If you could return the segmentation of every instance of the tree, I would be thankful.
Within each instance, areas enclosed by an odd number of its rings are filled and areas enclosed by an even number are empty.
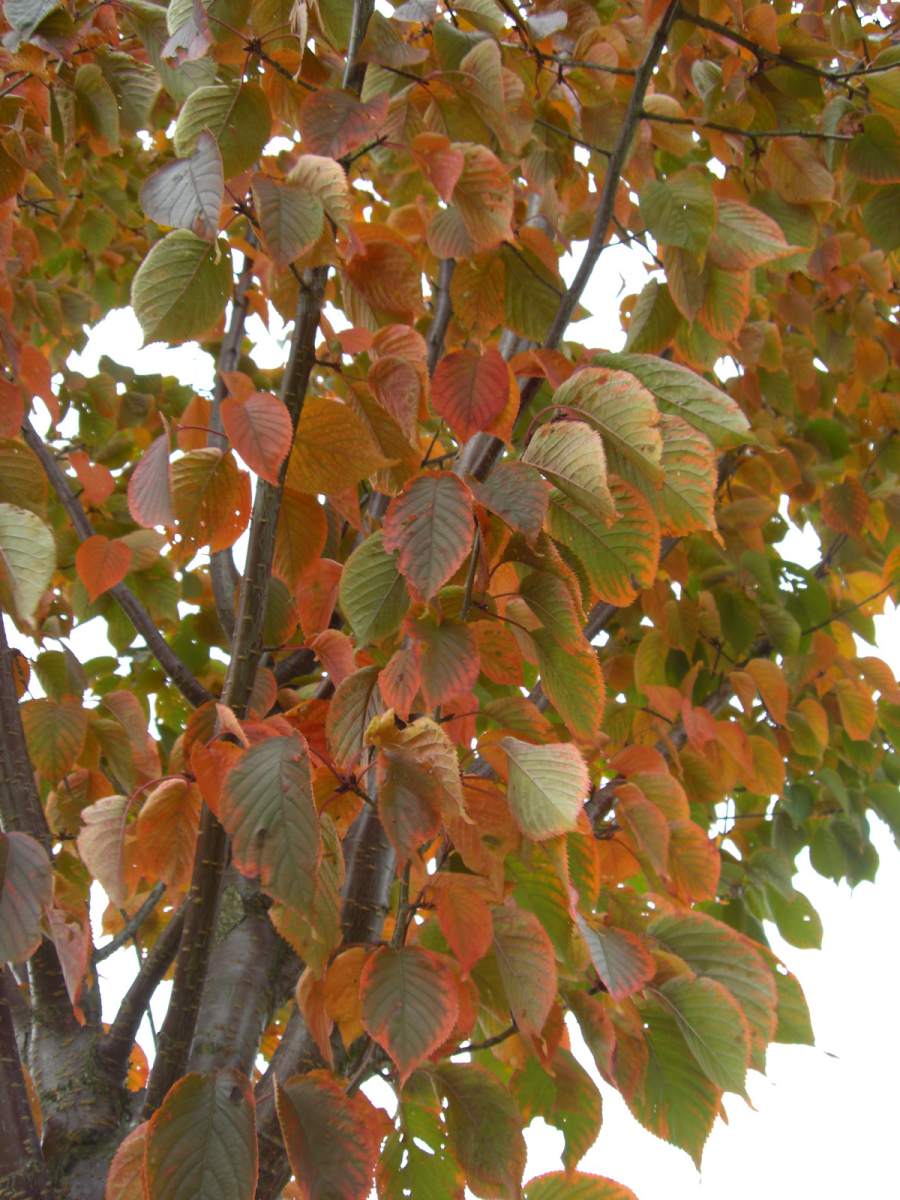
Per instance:
[[[876,872],[867,816],[873,810],[900,834],[900,689],[885,664],[860,646],[900,578],[900,477],[897,300],[900,235],[900,60],[892,5],[407,0],[390,16],[367,0],[188,0],[5,1],[1,155],[0,606],[35,648],[29,658],[0,639],[0,961],[0,1196],[44,1200],[320,1197],[444,1198],[521,1196],[525,1124],[540,1114],[564,1131],[563,1172],[527,1183],[526,1200],[622,1200],[628,1188],[576,1171],[600,1126],[599,1094],[568,1048],[567,1013],[639,1122],[699,1158],[725,1091],[740,1093],[771,1042],[812,1041],[803,991],[766,945],[765,920],[795,946],[818,944],[819,919],[792,881],[802,849],[822,874],[856,883]],[[90,325],[131,302],[148,343],[197,340],[217,361],[211,396],[104,359],[90,378],[67,365]],[[577,342],[586,284],[612,242],[641,246],[650,268],[644,290],[623,300],[624,352]],[[112,1023],[102,1023],[97,964],[131,942],[140,965]],[[282,369],[256,364],[245,321],[275,312],[291,326]],[[167,975],[174,984],[151,1067],[135,1039],[152,994]],[[818,532],[823,558],[809,571],[780,553],[788,516]],[[98,618],[115,653],[79,662],[68,644],[72,630]],[[105,944],[94,947],[86,903],[95,882],[106,892]],[[359,1090],[380,1075],[399,1097],[392,1119]],[[580,258],[568,287],[559,260],[573,244]]]

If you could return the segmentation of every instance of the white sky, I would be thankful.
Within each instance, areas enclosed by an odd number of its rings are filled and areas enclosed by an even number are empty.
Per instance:
[[[762,1196],[785,1200],[808,1195],[827,1200],[857,1196],[878,1200],[897,1194],[896,1081],[900,1076],[900,1042],[894,1033],[900,976],[896,922],[900,907],[900,874],[897,851],[885,826],[871,817],[881,866],[876,884],[863,883],[854,891],[818,877],[804,856],[796,885],[809,896],[822,918],[825,932],[822,951],[798,951],[782,942],[771,928],[773,948],[802,982],[810,1005],[817,1047],[771,1047],[766,1077],[752,1072],[748,1087],[753,1109],[736,1097],[726,1099],[729,1126],[716,1122],[699,1175],[686,1155],[652,1136],[633,1119],[618,1094],[597,1078],[591,1057],[573,1029],[573,1049],[600,1085],[605,1116],[598,1142],[580,1165],[582,1170],[608,1176],[632,1188],[641,1200],[758,1200]],[[89,375],[103,352],[140,371],[171,373],[207,393],[212,384],[213,360],[193,343],[174,349],[157,344],[140,350],[141,332],[130,309],[112,314],[94,330],[85,352],[70,359],[70,366]],[[572,331],[585,345],[621,348],[619,302],[627,292],[638,291],[648,277],[634,249],[609,246],[583,301],[594,315]],[[563,1136],[537,1119],[528,1132],[528,1177],[559,1168]],[[120,951],[100,965],[105,1018],[110,1020],[134,972],[134,948]],[[891,603],[885,616],[877,619],[878,652],[900,677],[900,624]],[[249,332],[262,341],[257,361],[272,368],[285,360],[278,340],[284,329],[275,318],[270,336],[255,316]],[[780,550],[798,562],[812,566],[820,556],[813,531],[792,529]],[[71,645],[76,653],[106,653],[101,622],[97,619],[77,631]],[[163,1020],[169,984],[158,989],[153,1008],[157,1024]],[[365,1090],[380,1103],[387,1099],[377,1082]],[[10,627],[10,638],[28,652],[29,645]],[[98,921],[106,899],[99,893],[93,916]],[[572,258],[562,265],[568,278],[575,271]],[[149,1048],[149,1031],[145,1023],[140,1041]]]

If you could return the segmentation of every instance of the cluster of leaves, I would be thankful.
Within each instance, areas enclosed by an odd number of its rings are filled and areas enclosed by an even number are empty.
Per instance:
[[[792,880],[801,850],[824,875],[856,883],[875,874],[869,810],[900,832],[900,689],[883,661],[857,649],[900,577],[900,342],[896,322],[900,234],[900,55],[887,6],[549,0],[408,0],[389,17],[364,0],[117,0],[107,5],[6,0],[0,100],[0,604],[37,648],[29,660],[0,643],[0,960],[31,968],[4,968],[0,1030],[4,1195],[111,1199],[341,1197],[503,1197],[523,1195],[524,1127],[539,1115],[564,1133],[563,1171],[527,1183],[526,1200],[626,1200],[627,1188],[576,1170],[601,1129],[600,1093],[570,1050],[567,1014],[640,1123],[699,1159],[726,1092],[741,1094],[771,1043],[813,1040],[801,987],[767,946],[766,920],[793,946],[818,945],[819,918]],[[90,378],[68,367],[90,324],[130,302],[149,342],[197,340],[217,361],[209,396],[104,359]],[[649,282],[623,302],[624,352],[566,340],[599,254],[612,240],[644,247]],[[98,962],[133,939],[141,965],[111,1027],[101,1024]],[[284,368],[260,369],[244,327],[248,315],[292,323]],[[134,1039],[151,995],[171,968],[174,990],[151,1069]],[[784,513],[819,533],[823,559],[809,570],[783,556]],[[69,635],[99,617],[113,653],[78,661]],[[107,893],[106,946],[94,948],[86,904],[94,881]],[[375,1074],[391,1082],[398,1104],[391,1118],[358,1091]],[[588,245],[568,288],[559,261],[580,241]],[[38,397],[51,417],[45,438],[31,420]],[[247,533],[246,564],[237,571],[232,548]],[[736,365],[727,385],[711,372],[725,358]]]

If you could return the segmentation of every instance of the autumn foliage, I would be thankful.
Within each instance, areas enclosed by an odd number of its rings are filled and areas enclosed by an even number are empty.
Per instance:
[[[876,615],[900,583],[900,333],[900,55],[896,5],[690,0],[407,0],[395,10],[363,0],[4,1],[0,138],[0,604],[8,620],[0,644],[0,1195],[18,1200],[366,1200],[459,1200],[629,1200],[628,1187],[577,1170],[601,1128],[600,1094],[569,1042],[577,1026],[603,1077],[645,1127],[699,1159],[726,1092],[741,1094],[772,1043],[813,1040],[801,986],[767,947],[766,921],[794,946],[818,945],[819,918],[792,880],[802,850],[823,875],[856,883],[876,872],[868,813],[900,830],[900,688],[870,644]],[[216,369],[209,393],[117,363],[114,343],[91,376],[71,366],[92,325],[130,303],[148,343],[197,341]],[[633,244],[649,266],[645,287],[621,300],[622,328],[588,346],[577,330],[599,288],[616,289],[599,257],[611,243]],[[564,1133],[560,1171],[525,1183],[524,1128],[539,1115]],[[123,946],[134,977],[118,1009],[101,1015],[103,961]],[[259,322],[287,330],[282,365],[266,370],[253,359]],[[783,548],[789,520],[818,534],[821,560],[805,568]],[[173,981],[157,1044],[137,1033],[156,988]],[[102,649],[78,659],[71,634],[90,621]],[[389,1112],[365,1094],[376,1076],[397,1096]],[[101,931],[87,917],[92,886],[108,898]]]

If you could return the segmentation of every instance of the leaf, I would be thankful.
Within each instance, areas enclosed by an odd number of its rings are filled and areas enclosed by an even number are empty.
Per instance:
[[[494,932],[494,953],[512,1017],[519,1031],[526,1036],[539,1038],[550,1013],[557,992],[557,974],[553,948],[547,933],[535,916],[509,901],[492,909]]]
[[[749,422],[733,399],[720,389],[689,369],[666,359],[643,354],[610,354],[594,355],[594,361],[615,369],[626,371],[633,375],[654,395],[661,410],[682,417],[686,422],[705,434],[716,447],[725,449],[748,441]]]
[[[193,153],[203,132],[208,131],[217,142],[221,155],[224,178],[228,180],[249,168],[257,160],[270,136],[271,128],[271,115],[266,97],[261,88],[254,84],[242,82],[237,85],[219,84],[197,88],[186,99],[177,120],[174,133],[175,153],[182,158]]]
[[[585,644],[582,630],[584,623],[583,615],[571,592],[570,588],[564,580],[549,571],[531,570],[519,585],[519,593],[549,636],[562,647],[576,649]]]
[[[362,1094],[347,1096],[341,1081],[322,1069],[290,1077],[283,1085],[275,1083],[276,1108],[289,1160],[301,1197],[308,1200],[364,1200],[369,1196],[378,1152],[378,1126],[371,1104]]]
[[[479,670],[479,656],[475,635],[469,626],[456,621],[446,621],[436,624],[424,618],[410,627],[419,675],[419,684],[426,707],[431,710],[469,693],[477,681]]]
[[[135,881],[130,861],[126,861],[126,825],[131,806],[128,796],[106,796],[83,809],[80,814],[83,827],[78,835],[77,846],[79,855],[91,874],[103,888],[113,903],[121,906],[126,903]]]
[[[201,808],[201,797],[198,789],[182,779],[174,778],[163,781],[149,793],[141,808],[136,825],[137,853],[146,879],[162,880],[173,891],[186,890],[191,879]]]
[[[552,495],[547,524],[551,536],[572,550],[582,563],[598,599],[619,606],[630,605],[642,589],[652,586],[658,565],[660,538],[658,522],[649,504],[637,489],[619,479],[614,479],[612,490],[619,516],[609,528],[563,495]]]
[[[96,63],[85,63],[76,70],[73,86],[79,123],[85,126],[94,137],[98,153],[105,154],[117,149],[119,144],[119,113],[115,94]]]
[[[456,1024],[458,1009],[457,983],[445,958],[418,947],[382,947],[366,961],[360,979],[363,1022],[368,1033],[390,1056],[397,1068],[401,1086],[421,1063],[450,1037]]]
[[[438,924],[444,937],[462,969],[463,978],[467,977],[472,967],[490,951],[492,943],[492,917],[483,884],[477,878],[461,874],[447,874],[439,871],[433,878],[431,886],[435,896],[435,908]]]
[[[172,497],[172,484],[168,432],[153,441],[140,459],[128,482],[127,494],[129,511],[136,523],[147,528],[176,525]]]
[[[0,503],[11,503],[33,512],[41,518],[46,511],[47,491],[47,479],[39,460],[32,450],[20,441],[0,437]],[[0,424],[3,419],[5,402],[0,394]],[[21,415],[15,429],[16,433],[21,422]]]
[[[524,534],[527,538],[534,540],[541,532],[548,505],[549,487],[534,468],[522,462],[502,460],[495,464],[484,482],[479,482],[472,477],[468,479],[469,486],[477,502],[496,514],[511,528]]]
[[[171,232],[153,246],[132,280],[131,302],[143,332],[145,345],[157,341],[184,342],[207,331],[219,320],[231,295],[232,272],[230,255],[225,244],[217,240],[213,246],[190,231],[178,229]]]
[[[22,42],[28,42],[35,31],[48,15],[60,6],[57,0],[5,0],[3,7],[4,16],[10,27],[10,32],[4,35],[4,46],[15,54]]]
[[[754,658],[744,668],[751,676],[773,720],[780,725],[786,724],[790,696],[787,681],[781,667],[770,659]]]
[[[535,432],[522,456],[522,461],[532,464],[575,503],[608,525],[615,517],[615,505],[607,483],[606,459],[602,438],[596,430],[581,421],[559,421],[540,426]]]
[[[172,499],[177,525],[183,538],[200,546],[208,544],[211,552],[229,549],[244,531],[249,520],[250,504],[250,483],[245,472],[239,470],[232,455],[212,446],[184,453],[172,466]]]
[[[675,977],[662,984],[660,993],[671,1010],[688,1047],[705,1075],[718,1087],[744,1096],[746,1073],[750,1058],[750,1040],[749,1027],[738,1003],[723,985],[710,978]]]
[[[563,1164],[570,1173],[595,1142],[600,1129],[602,1117],[601,1096],[590,1076],[567,1049],[560,1047],[546,1067],[531,1056],[513,1078],[512,1087],[524,1118],[529,1121],[538,1115],[564,1135]]]
[[[578,370],[554,392],[554,404],[576,412],[601,434],[614,463],[614,469],[622,474],[621,463],[625,459],[642,477],[658,482],[662,477],[661,465],[662,441],[658,427],[659,415],[653,396],[632,373],[595,367]]]
[[[276,899],[300,910],[310,902],[322,851],[318,817],[312,798],[312,783],[306,743],[299,734],[269,738],[250,747],[227,775],[220,797],[216,814],[231,838],[234,864],[245,876],[259,877],[262,887]]]
[[[588,920],[579,915],[577,919],[577,925],[599,977],[615,1000],[622,1000],[640,990],[653,979],[656,972],[656,963],[645,942],[636,934]]]
[[[518,1194],[525,1165],[526,1149],[522,1129],[522,1120],[515,1103],[507,1088],[485,1068],[476,1064],[443,1063],[434,1074],[447,1102],[447,1123],[452,1150],[466,1175],[469,1188],[478,1196],[512,1196]]]
[[[221,403],[220,412],[225,432],[248,467],[276,487],[280,480],[280,469],[290,450],[293,437],[293,428],[290,415],[284,403],[276,396],[267,392],[254,392],[244,401],[227,396]]]
[[[29,623],[32,619],[56,567],[56,547],[52,533],[39,517],[27,510],[7,503],[0,503],[0,606],[12,612],[20,622]]]
[[[306,571],[320,561],[327,537],[327,521],[324,509],[315,497],[301,493],[290,487],[283,487],[279,514],[273,563],[273,573],[293,591]]]
[[[221,155],[215,140],[206,129],[198,135],[194,152],[188,157],[165,164],[145,180],[140,190],[140,203],[147,216],[161,225],[188,230],[208,242],[215,242],[219,227],[219,216],[224,193],[224,179]]]
[[[409,606],[409,595],[402,576],[398,568],[396,556],[385,550],[381,531],[371,535],[356,548],[346,562],[339,586],[339,601],[341,610],[352,629],[359,646],[381,641],[396,632]]]
[[[770,1041],[774,1031],[776,994],[774,981],[760,954],[746,938],[708,915],[700,913],[656,917],[647,930],[668,950],[682,958],[699,975],[713,979],[725,986],[740,1004],[750,1024],[754,1048],[762,1048]]]
[[[325,731],[329,749],[338,768],[345,771],[353,769],[361,759],[365,746],[365,734],[373,718],[381,714],[384,707],[378,685],[379,667],[369,666],[348,675],[336,688],[329,706],[325,722]]]
[[[461,566],[470,550],[473,536],[473,509],[471,492],[457,476],[445,472],[427,471],[414,478],[389,505],[382,530],[385,550],[397,552],[399,569],[406,576],[411,592],[426,601],[430,600]]]
[[[352,92],[322,89],[306,98],[300,110],[299,123],[304,149],[314,154],[340,159],[377,137],[387,114],[389,97],[385,94],[378,95],[368,102],[362,102]]]
[[[51,903],[53,888],[53,873],[48,855],[40,843],[25,833],[12,831],[0,835],[0,961],[16,963],[23,962],[35,952],[42,940],[41,919],[44,911]]]
[[[800,205],[805,204],[826,203],[832,200],[835,188],[834,178],[821,161],[815,145],[811,141],[791,136],[770,139],[765,156],[765,164],[777,194],[787,202]]]
[[[445,420],[456,438],[461,442],[466,442],[476,433],[484,431],[500,435],[495,425],[506,409],[514,386],[514,381],[507,363],[496,349],[489,348],[482,354],[469,350],[458,350],[445,355],[438,364],[432,380],[431,403],[434,412]]]
[[[707,437],[680,418],[670,414],[664,414],[661,420],[661,428],[663,435],[663,451],[661,464],[665,473],[661,498],[663,509],[663,532],[680,536],[699,530],[716,530],[715,505],[718,477],[715,454]]]
[[[295,184],[316,197],[327,215],[342,230],[348,226],[352,217],[352,208],[346,174],[342,166],[329,157],[304,154],[298,158],[288,177],[290,183]]]
[[[115,586],[123,580],[131,568],[133,554],[127,544],[120,540],[111,540],[100,534],[95,534],[80,544],[75,556],[76,569],[87,591],[89,599],[92,603],[101,595]]]
[[[369,431],[351,407],[333,396],[309,396],[305,401],[297,427],[287,475],[287,484],[298,491],[313,494],[343,492],[387,464]]]
[[[119,1144],[109,1166],[104,1193],[104,1200],[145,1200],[146,1195],[143,1174],[143,1168],[147,1130],[149,1122],[145,1121],[135,1127]]]
[[[287,266],[316,244],[324,228],[324,208],[318,197],[299,184],[281,182],[264,175],[258,174],[253,177],[252,185],[258,218],[268,252],[278,266]]]
[[[256,1188],[258,1161],[253,1096],[249,1081],[238,1070],[228,1068],[205,1074],[188,1074],[175,1083],[150,1121],[146,1132],[144,1170],[148,1200],[252,1200]]]
[[[626,1100],[637,1119],[652,1132],[686,1151],[699,1169],[703,1149],[719,1108],[720,1091],[706,1077],[688,1050],[674,1014],[660,1001],[651,998],[638,1004],[649,1052],[646,1074],[642,1083]]]
[[[637,1200],[634,1193],[629,1189],[607,1178],[578,1172],[558,1172],[542,1175],[532,1179],[525,1188],[525,1200]]]
[[[710,259],[718,266],[728,271],[749,270],[783,258],[797,249],[788,245],[780,226],[769,216],[757,209],[740,201],[720,199],[717,204],[717,215],[709,246]]]
[[[83,749],[88,729],[88,712],[82,707],[81,697],[65,696],[59,701],[43,698],[26,702],[20,709],[29,755],[34,766],[48,783],[55,783],[71,770]]]
[[[572,645],[564,646],[547,631],[539,630],[531,635],[537,651],[541,682],[545,695],[556,710],[573,736],[584,741],[592,741],[599,733],[603,715],[605,699],[605,683],[598,657],[593,647],[582,637]]]
[[[579,816],[588,793],[589,779],[587,767],[578,749],[571,743],[534,745],[507,736],[500,743],[509,761],[508,800],[519,827],[525,835],[535,840],[543,840],[576,828]]]

